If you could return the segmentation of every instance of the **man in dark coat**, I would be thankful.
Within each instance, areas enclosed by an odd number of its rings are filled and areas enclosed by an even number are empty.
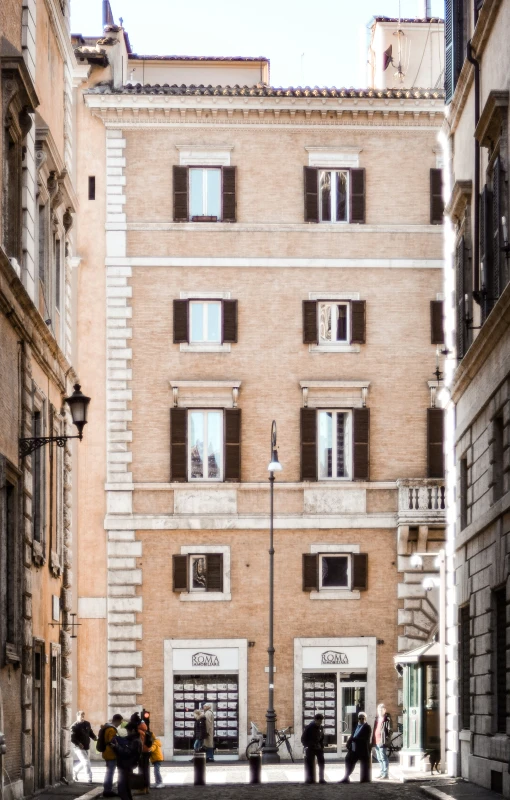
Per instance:
[[[301,742],[305,749],[304,757],[305,771],[305,783],[315,783],[314,777],[315,769],[315,758],[319,766],[319,783],[323,784],[327,782],[324,777],[325,764],[324,755],[324,731],[322,726],[323,718],[323,714],[317,713],[314,718],[305,728],[301,738]]]
[[[371,726],[366,723],[366,715],[363,711],[358,714],[358,724],[355,730],[346,742],[347,752],[345,759],[345,776],[339,783],[350,783],[350,777],[357,762],[360,761],[360,782],[369,782],[371,779],[370,775],[371,757],[371,737],[372,733]]]

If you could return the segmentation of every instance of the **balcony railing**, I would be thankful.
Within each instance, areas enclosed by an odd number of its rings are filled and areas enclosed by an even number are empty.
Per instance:
[[[398,479],[397,483],[398,489],[398,524],[411,524],[415,525],[420,523],[441,522],[445,521],[446,515],[446,505],[445,484],[443,480],[429,479]]]

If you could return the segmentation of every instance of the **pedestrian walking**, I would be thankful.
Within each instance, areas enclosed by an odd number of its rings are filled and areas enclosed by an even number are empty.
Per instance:
[[[136,712],[130,717],[130,724],[136,727],[140,736],[141,744],[140,771],[143,776],[143,788],[140,793],[148,794],[150,789],[150,749],[153,743],[153,738],[152,734],[149,730],[148,725],[141,719],[139,714]]]
[[[214,762],[214,716],[211,704],[207,703],[203,705],[203,710],[205,715],[206,731],[206,735],[203,741],[203,744],[206,749],[206,762]]]
[[[389,767],[388,746],[391,740],[391,718],[385,706],[382,702],[377,708],[378,715],[375,720],[373,729],[372,744],[375,748],[376,755],[380,768],[380,773],[378,779],[389,779]]]
[[[116,753],[111,745],[113,738],[117,735],[121,728],[123,721],[123,717],[119,714],[114,714],[111,721],[100,727],[96,745],[96,750],[101,753],[106,768],[103,786],[103,798],[110,798],[116,796],[113,790],[113,785],[115,770],[117,766],[117,762]]]
[[[301,738],[301,742],[304,747],[305,783],[315,783],[314,777],[315,769],[315,761],[316,759],[319,767],[319,783],[323,784],[326,783],[324,775],[325,770],[324,745],[323,714],[317,713],[314,718],[305,728]]]
[[[350,783],[350,777],[357,762],[360,761],[360,782],[370,782],[371,737],[372,731],[366,720],[366,715],[363,711],[358,714],[358,724],[354,732],[347,741],[346,746],[348,751],[345,758],[345,773],[343,779],[338,783]]]
[[[121,800],[133,800],[131,790],[131,785],[133,770],[140,762],[142,751],[142,744],[138,726],[130,721],[126,727],[127,732],[127,736],[123,736],[115,735],[112,739],[110,745],[113,749],[116,755],[116,759],[118,774],[118,793]]]
[[[163,761],[163,756],[162,743],[158,738],[154,738],[154,742],[150,748],[150,760],[153,765],[154,769],[155,788],[159,789],[164,787],[164,785],[161,773],[161,765]]]
[[[207,731],[206,720],[204,712],[201,708],[194,711],[194,741],[193,748],[196,754],[202,749],[204,741],[207,735]]]
[[[84,768],[87,775],[87,779],[88,783],[92,783],[92,773],[90,761],[90,739],[96,741],[97,737],[92,730],[90,723],[85,718],[85,713],[82,709],[77,712],[76,722],[71,726],[71,742],[73,746],[74,754],[78,761],[78,765],[73,765],[73,777],[76,782],[78,779],[78,775]]]

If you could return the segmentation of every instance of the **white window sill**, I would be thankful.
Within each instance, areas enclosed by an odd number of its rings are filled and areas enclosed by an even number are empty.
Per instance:
[[[354,344],[334,343],[332,344],[318,344],[320,345],[309,344],[309,352],[328,353],[359,353],[361,349],[360,344]]]
[[[180,352],[203,353],[231,352],[231,343],[222,344],[214,343],[215,344],[199,343],[180,343]]]
[[[208,602],[231,601],[231,594],[223,592],[189,592],[191,593],[180,592],[180,602]]]
[[[360,591],[338,590],[323,590],[321,591],[310,591],[310,600],[360,600]]]

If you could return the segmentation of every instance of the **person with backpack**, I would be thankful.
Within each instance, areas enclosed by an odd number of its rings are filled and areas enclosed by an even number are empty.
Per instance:
[[[96,736],[92,730],[90,723],[85,719],[85,711],[79,710],[77,714],[76,722],[71,726],[71,742],[73,746],[75,756],[78,760],[78,765],[73,768],[73,778],[77,782],[79,773],[84,767],[87,774],[88,783],[92,783],[92,773],[90,761],[90,739],[96,740]]]
[[[154,769],[155,788],[159,789],[164,787],[164,785],[161,773],[161,765],[163,761],[163,756],[162,743],[159,738],[154,738],[154,742],[150,748],[150,760],[153,765]]]
[[[116,755],[116,762],[118,773],[118,794],[121,800],[133,800],[131,792],[131,781],[134,767],[138,765],[140,761],[142,750],[142,744],[140,735],[137,725],[131,722],[126,726],[127,736],[123,736],[115,735],[112,739],[110,745]]]
[[[111,743],[123,721],[123,717],[119,714],[115,714],[110,722],[105,723],[100,729],[96,745],[96,749],[102,756],[105,762],[106,771],[103,786],[103,797],[107,798],[116,796],[113,790],[113,785],[114,775],[117,764],[116,753],[112,747]]]

